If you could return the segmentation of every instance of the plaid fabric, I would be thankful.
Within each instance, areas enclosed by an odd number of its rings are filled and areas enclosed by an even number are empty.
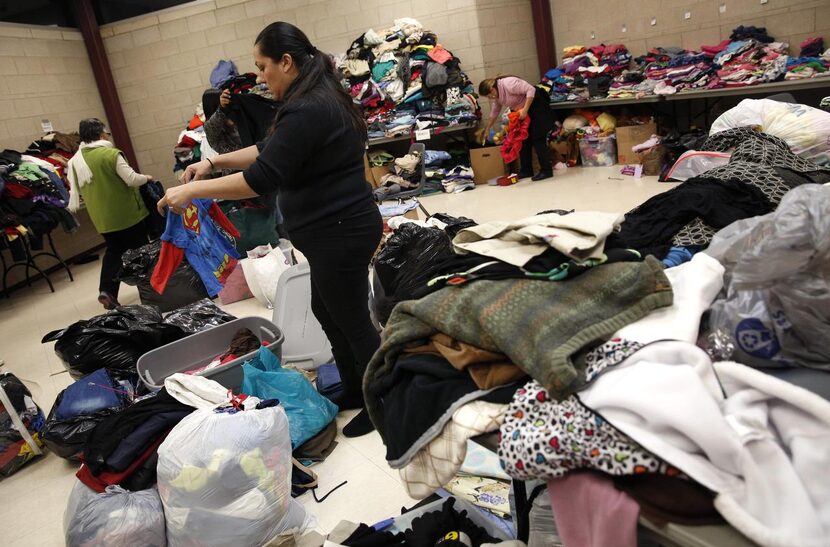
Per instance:
[[[424,448],[416,454],[408,465],[400,470],[400,475],[408,494],[415,499],[423,499],[432,494],[456,476],[466,456],[467,442],[470,438],[498,430],[503,422],[507,405],[478,401],[474,401],[461,407],[454,413],[451,421],[446,424],[441,433]]]

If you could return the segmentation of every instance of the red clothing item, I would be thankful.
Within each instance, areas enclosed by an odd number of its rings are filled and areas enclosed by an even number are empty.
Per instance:
[[[154,454],[169,432],[168,430],[155,441],[125,470],[119,473],[106,471],[102,472],[97,476],[93,475],[88,466],[84,465],[76,472],[76,477],[83,483],[91,489],[99,493],[103,493],[108,485],[118,485],[128,478]]]
[[[518,158],[523,145],[523,141],[527,139],[529,132],[530,117],[528,116],[523,120],[519,120],[519,112],[512,112],[508,114],[509,122],[506,132],[506,136],[501,146],[500,152],[505,163],[510,163],[514,161]]]
[[[5,186],[4,194],[10,198],[19,199],[25,199],[32,198],[34,195],[33,191],[28,187],[20,183],[8,181]]]

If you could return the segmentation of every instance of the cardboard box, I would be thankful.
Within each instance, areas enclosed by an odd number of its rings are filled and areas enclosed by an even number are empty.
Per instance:
[[[504,162],[500,153],[500,146],[489,147],[474,149],[470,149],[469,153],[474,176],[475,184],[486,184],[489,179],[501,176],[507,174]]]
[[[372,175],[374,179],[370,181],[373,187],[377,188],[381,186],[381,181],[382,177],[390,172],[392,164],[381,166],[371,168]]]
[[[636,154],[632,151],[632,147],[641,143],[649,139],[653,134],[657,134],[657,128],[656,123],[652,122],[648,124],[622,127],[616,127],[617,151],[617,159],[619,164],[631,164],[640,162]]]

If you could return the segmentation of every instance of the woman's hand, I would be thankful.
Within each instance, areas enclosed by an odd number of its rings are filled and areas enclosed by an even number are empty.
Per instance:
[[[182,176],[182,181],[186,184],[194,180],[198,180],[206,178],[212,172],[212,166],[206,159],[201,161],[187,166]]]
[[[220,107],[224,109],[231,103],[231,93],[229,89],[225,89],[221,94],[219,100]]]
[[[189,206],[193,199],[192,192],[193,186],[182,185],[167,189],[163,198],[158,202],[157,207],[159,212],[163,217],[165,213],[164,209],[167,205],[174,214],[181,214]]]
[[[523,108],[519,110],[519,120],[522,121],[527,117],[528,113],[528,109],[524,108]]]

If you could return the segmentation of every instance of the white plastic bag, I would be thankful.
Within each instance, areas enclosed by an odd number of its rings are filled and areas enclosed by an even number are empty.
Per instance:
[[[247,258],[240,261],[247,284],[254,297],[269,309],[273,308],[276,289],[280,274],[291,266],[290,260],[280,248],[274,248],[270,244],[259,246],[247,252]]]
[[[744,99],[738,105],[719,116],[711,126],[710,135],[729,129],[746,126],[759,126],[763,132],[783,139],[795,154],[820,164],[830,164],[830,113],[801,104],[786,103],[768,99]]]
[[[706,151],[696,151],[690,150],[682,154],[675,163],[667,175],[668,180],[684,181],[697,176],[709,170],[728,164],[731,154],[727,153]]]
[[[162,547],[166,546],[165,521],[162,505],[156,488],[133,492],[125,490],[118,486],[109,486],[103,494],[96,493],[81,482],[77,481],[70,495],[64,517],[64,528],[67,547],[107,547],[115,545],[140,545],[148,547]]]
[[[158,450],[158,487],[165,513],[168,543],[171,547],[192,546],[263,545],[287,529],[296,528],[304,529],[307,524],[306,510],[291,498],[291,447],[287,417],[281,406],[257,410],[240,411],[233,414],[199,410],[184,418],[169,434]]]

